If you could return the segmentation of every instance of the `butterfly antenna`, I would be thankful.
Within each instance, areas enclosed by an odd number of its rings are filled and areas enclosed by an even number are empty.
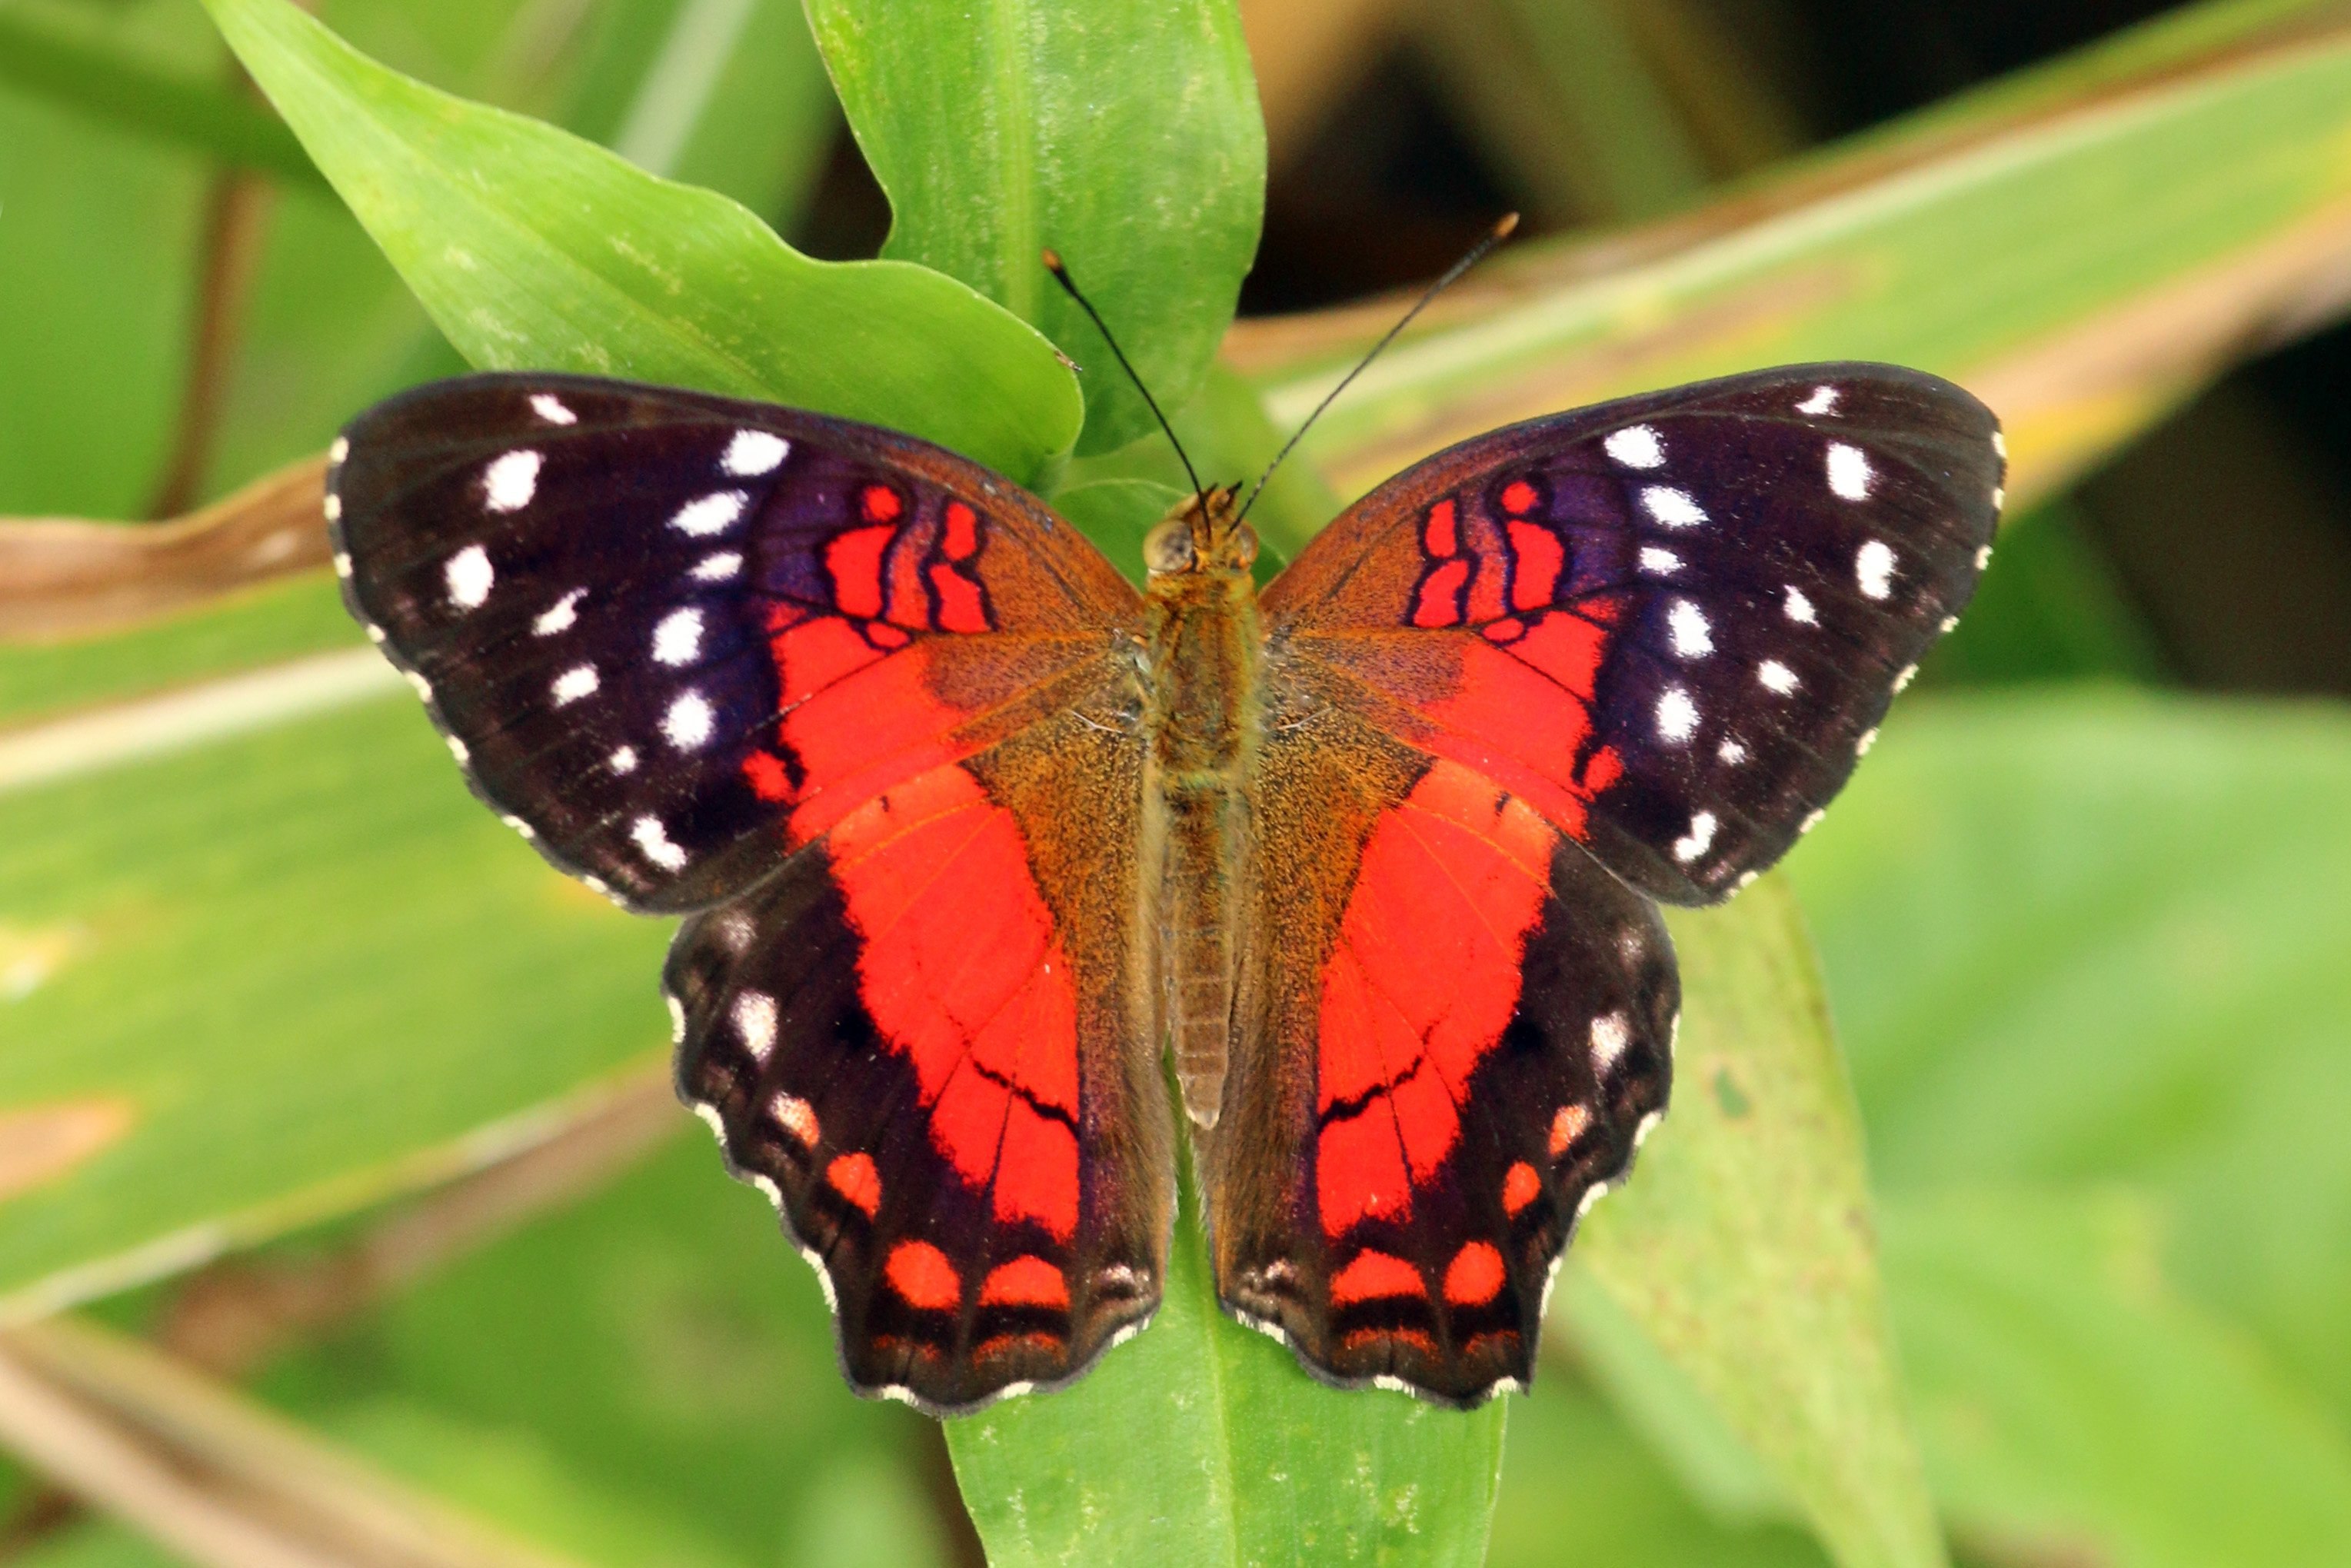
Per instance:
[[[1520,220],[1517,213],[1506,214],[1490,230],[1426,290],[1315,407],[1283,446],[1257,482],[1238,515],[1244,519],[1274,473],[1320,417],[1363,371],[1396,339],[1435,298],[1474,267],[1514,231]]]
[[[1169,439],[1205,510],[1207,492],[1167,418],[1118,344],[1100,314],[1081,292],[1056,250],[1049,248],[1042,251],[1042,262],[1062,288],[1092,320]]]

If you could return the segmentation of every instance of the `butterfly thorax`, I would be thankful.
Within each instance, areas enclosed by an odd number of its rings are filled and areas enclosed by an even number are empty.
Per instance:
[[[1245,785],[1259,727],[1261,643],[1254,581],[1255,538],[1237,517],[1234,493],[1228,488],[1191,498],[1157,525],[1146,539],[1148,664],[1143,928],[1153,939],[1152,965],[1186,1111],[1204,1129],[1217,1122],[1230,1049],[1238,892],[1248,826]]]

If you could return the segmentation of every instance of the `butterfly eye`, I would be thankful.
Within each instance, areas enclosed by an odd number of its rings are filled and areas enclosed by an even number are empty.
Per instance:
[[[1147,570],[1155,576],[1188,570],[1194,563],[1195,555],[1189,517],[1180,515],[1164,519],[1152,528],[1144,540],[1143,553]]]

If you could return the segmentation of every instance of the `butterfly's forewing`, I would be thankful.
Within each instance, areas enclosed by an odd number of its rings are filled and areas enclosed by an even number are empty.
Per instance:
[[[1849,776],[1896,690],[1970,597],[1992,540],[2003,466],[1995,421],[1983,404],[1948,382],[1891,366],[1836,363],[1782,368],[1629,399],[1504,429],[1439,454],[1382,486],[1333,523],[1265,592],[1274,645],[1409,745],[1476,768],[1511,790],[1635,887],[1671,903],[1712,903],[1779,858]]]
[[[1247,1322],[1280,1333],[1316,1373],[1343,1383],[1381,1382],[1465,1406],[1529,1380],[1551,1270],[1588,1197],[1622,1174],[1648,1120],[1665,1106],[1678,993],[1670,948],[1654,904],[1612,878],[1524,803],[1461,765],[1416,753],[1342,710],[1311,722],[1271,726],[1259,758],[1257,847],[1237,1012],[1243,1023],[1217,1127],[1203,1140],[1209,1225],[1220,1297]]]
[[[1138,984],[1133,863],[1141,758],[1131,641],[1141,601],[1092,547],[1016,488],[927,443],[805,413],[672,391],[572,378],[488,375],[421,388],[355,423],[329,482],[337,551],[352,608],[418,683],[475,788],[563,867],[641,909],[695,911],[672,954],[681,1092],[715,1123],[732,1164],[774,1197],[835,1294],[851,1380],[940,1409],[966,1407],[1013,1385],[1067,1377],[1156,1303],[1174,1196],[1166,1112]]]
[[[1503,430],[1438,455],[1380,488],[1332,524],[1265,592],[1268,685],[1238,1045],[1206,1183],[1220,1296],[1244,1318],[1278,1330],[1326,1377],[1390,1379],[1435,1398],[1469,1403],[1530,1375],[1544,1283],[1583,1205],[1619,1173],[1667,1095],[1677,987],[1667,935],[1646,894],[1685,904],[1719,900],[1782,855],[1845,779],[1912,666],[1968,600],[1989,551],[2003,465],[1989,411],[1949,382],[1888,367],[1835,364],[1779,370],[1654,394]]]
[[[756,403],[586,378],[487,375],[434,383],[378,406],[352,424],[328,483],[335,544],[352,610],[419,685],[475,789],[561,868],[593,877],[635,908],[683,911],[727,897],[774,868],[779,824],[799,842],[892,782],[980,748],[1060,706],[1062,687],[1094,683],[1138,600],[1093,548],[1015,487],[936,447],[884,431]]]

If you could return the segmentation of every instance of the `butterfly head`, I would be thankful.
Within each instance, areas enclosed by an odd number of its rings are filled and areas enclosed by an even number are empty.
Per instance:
[[[1144,542],[1144,557],[1148,572],[1155,579],[1192,573],[1246,574],[1259,552],[1256,534],[1238,517],[1238,486],[1210,488],[1185,499],[1149,531]]]

